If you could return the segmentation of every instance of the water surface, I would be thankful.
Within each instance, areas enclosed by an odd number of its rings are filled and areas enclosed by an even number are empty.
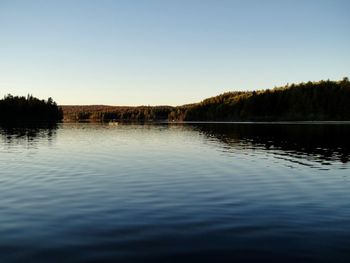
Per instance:
[[[234,262],[254,262],[258,261],[279,262],[350,262],[350,138],[350,124],[207,124],[112,125],[100,124],[60,124],[56,126],[34,127],[0,127],[0,262]]]

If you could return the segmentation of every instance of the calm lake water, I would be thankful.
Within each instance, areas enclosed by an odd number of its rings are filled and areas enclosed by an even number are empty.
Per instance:
[[[0,133],[0,262],[227,262],[350,262],[350,125],[343,124],[207,124],[110,125],[96,124],[60,124],[54,127],[28,128],[1,127]]]

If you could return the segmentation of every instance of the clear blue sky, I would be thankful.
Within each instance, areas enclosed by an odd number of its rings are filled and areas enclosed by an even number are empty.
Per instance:
[[[339,79],[350,75],[350,0],[265,0],[218,1],[190,0],[177,0],[73,1],[60,1],[0,0],[0,96],[10,93],[16,95],[25,95],[29,93],[41,98],[53,97],[59,104],[162,105],[179,105],[197,101],[226,91],[263,89],[295,82],[325,79]]]

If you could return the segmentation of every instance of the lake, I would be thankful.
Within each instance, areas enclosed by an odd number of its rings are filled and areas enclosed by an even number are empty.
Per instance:
[[[30,127],[0,127],[0,262],[244,262],[350,262],[350,124],[294,123],[257,124],[251,123],[129,124],[117,125],[83,123],[67,123],[50,126]]]

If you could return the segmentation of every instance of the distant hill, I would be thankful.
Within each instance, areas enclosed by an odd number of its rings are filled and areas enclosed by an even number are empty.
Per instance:
[[[112,120],[125,121],[151,121],[168,120],[168,116],[174,108],[170,106],[140,106],[136,107],[126,106],[117,106],[95,105],[85,105],[80,106],[76,105],[64,105],[60,107],[62,107],[65,121],[108,121]]]
[[[289,85],[277,88],[257,91],[237,92],[230,92],[206,99],[199,103],[188,106],[178,107],[171,112],[169,116],[169,120],[200,121],[312,121],[317,120],[322,121],[339,120],[350,120],[350,83],[347,77],[340,81],[327,81],[311,82]]]
[[[22,122],[41,121],[54,122],[62,120],[63,116],[62,108],[61,110],[51,97],[47,101],[36,98],[30,95],[26,97],[22,96],[13,96],[9,94],[0,100],[0,122]]]
[[[124,121],[161,121],[165,120],[174,121],[332,121],[350,120],[350,83],[347,77],[340,81],[328,81],[311,82],[289,85],[272,89],[253,91],[243,91],[229,92],[213,97],[206,99],[201,102],[176,107],[166,106],[144,106],[134,107],[112,106],[97,105],[85,106],[62,106],[65,120],[76,121],[86,120],[103,121],[113,120]]]

